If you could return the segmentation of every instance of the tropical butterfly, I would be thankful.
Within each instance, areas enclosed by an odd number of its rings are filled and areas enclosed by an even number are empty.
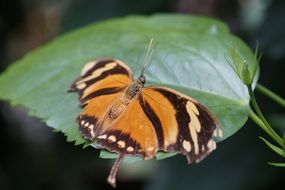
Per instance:
[[[222,132],[219,123],[208,109],[192,98],[167,87],[157,86],[144,86],[145,82],[144,72],[156,45],[152,39],[149,46],[141,74],[139,78],[133,81],[132,70],[124,62],[114,59],[101,59],[89,62],[83,67],[80,77],[72,84],[70,91],[74,91],[79,93],[79,100],[83,110],[77,118],[81,135],[86,139],[92,142],[95,142],[98,148],[106,149],[119,155],[106,181],[114,187],[116,186],[116,174],[119,166],[125,155],[139,156],[145,159],[150,159],[154,157],[158,151],[169,152],[176,152],[185,155],[189,163],[200,161],[216,148],[216,144],[214,140],[214,136],[222,136]]]

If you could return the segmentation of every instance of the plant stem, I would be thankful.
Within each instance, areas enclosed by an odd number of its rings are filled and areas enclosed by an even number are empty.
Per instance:
[[[263,130],[270,136],[273,138],[271,132],[267,129],[265,125],[259,117],[250,109],[249,114],[250,118]]]
[[[281,97],[276,94],[264,86],[260,84],[257,84],[256,89],[260,91],[262,93],[269,97],[277,103],[284,107],[285,107],[285,100]]]
[[[264,125],[262,128],[266,133],[282,147],[283,147],[283,141],[281,137],[277,134],[269,124],[263,115],[258,105],[256,100],[252,89],[250,85],[247,85],[248,91],[251,98],[251,101],[253,106],[256,111],[259,118],[263,123]],[[264,127],[265,126],[265,129]]]

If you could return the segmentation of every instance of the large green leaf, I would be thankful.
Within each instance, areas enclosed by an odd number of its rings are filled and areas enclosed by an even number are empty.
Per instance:
[[[136,78],[139,74],[150,38],[158,39],[158,45],[146,73],[147,84],[157,84],[170,87],[180,91],[197,99],[213,111],[219,120],[224,131],[224,139],[230,136],[240,129],[248,118],[248,108],[249,98],[247,90],[227,61],[230,57],[230,49],[234,45],[242,59],[244,59],[249,63],[253,63],[254,55],[247,45],[230,33],[228,27],[220,21],[203,17],[180,15],[156,15],[154,16],[134,16],[104,21],[62,36],[50,43],[30,53],[9,68],[0,78],[0,98],[9,101],[13,105],[20,105],[26,107],[30,114],[42,119],[51,127],[64,133],[69,141],[75,141],[77,145],[84,142],[79,133],[75,119],[80,110],[77,99],[77,95],[73,93],[66,93],[70,85],[79,74],[83,65],[88,61],[104,57],[111,57],[119,59],[127,63],[133,70]]]

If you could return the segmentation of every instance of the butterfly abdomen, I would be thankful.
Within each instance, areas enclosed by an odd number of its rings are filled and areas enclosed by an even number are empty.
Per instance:
[[[130,103],[131,99],[127,98],[125,95],[123,96],[116,101],[111,107],[108,113],[109,118],[111,119],[115,119],[125,110],[129,103]]]

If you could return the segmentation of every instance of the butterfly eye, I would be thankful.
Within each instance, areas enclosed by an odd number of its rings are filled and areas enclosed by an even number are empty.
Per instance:
[[[142,76],[140,76],[138,80],[143,84],[145,84],[145,78],[142,74]]]

